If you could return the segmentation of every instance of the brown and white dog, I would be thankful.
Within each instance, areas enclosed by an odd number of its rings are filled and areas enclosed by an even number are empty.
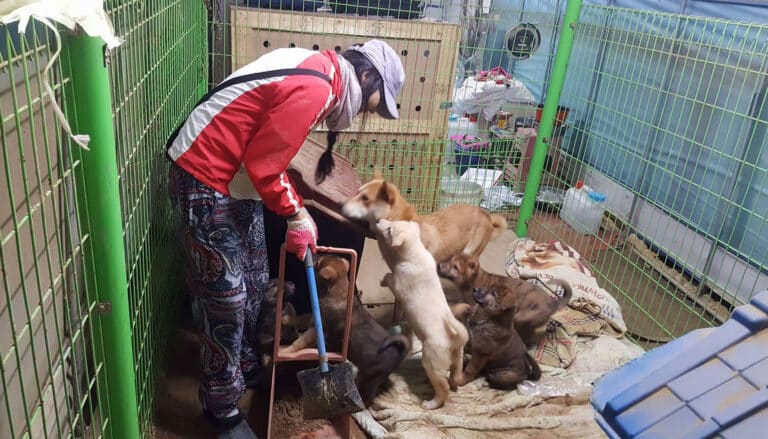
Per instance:
[[[537,363],[528,353],[525,345],[514,327],[513,318],[515,310],[508,308],[508,300],[498,300],[497,295],[489,289],[477,288],[473,290],[474,305],[462,303],[452,307],[455,316],[467,326],[470,337],[469,347],[471,352],[471,358],[464,370],[464,381],[456,384],[462,385],[471,381],[480,376],[484,376],[492,388],[508,390],[514,389],[519,383],[527,379],[538,380],[542,373]]]
[[[515,328],[527,346],[535,342],[535,333],[537,329],[545,325],[556,311],[568,303],[572,295],[572,289],[567,282],[553,278],[551,282],[559,284],[564,292],[563,297],[554,300],[545,289],[522,279],[499,275],[483,270],[477,257],[468,255],[458,255],[438,265],[438,271],[441,276],[455,283],[460,290],[466,303],[472,303],[467,298],[467,294],[473,294],[474,288],[481,288],[497,296],[499,300],[504,302],[503,307],[508,310],[512,310]]]
[[[486,247],[489,241],[502,233],[507,227],[506,219],[498,215],[493,215],[479,207],[462,204],[455,204],[439,210],[431,214],[422,216],[417,214],[413,206],[404,199],[396,185],[387,181],[377,172],[372,180],[360,187],[357,194],[351,199],[343,203],[341,207],[342,214],[350,220],[368,222],[369,226],[374,232],[376,222],[380,219],[392,221],[414,221],[419,224],[421,241],[437,262],[444,261],[455,255],[462,253],[479,256]]]
[[[410,350],[410,344],[407,338],[401,335],[392,335],[377,322],[364,307],[358,296],[353,300],[352,319],[348,349],[348,358],[358,370],[355,381],[363,401],[367,405],[382,391],[388,382],[388,377],[400,364]],[[332,352],[341,352],[345,326],[347,294],[349,285],[348,275],[350,267],[349,262],[341,257],[330,255],[321,255],[316,261],[318,293],[328,350]],[[314,328],[310,328],[289,347],[283,352],[292,352],[315,345],[316,339]]]
[[[450,389],[456,387],[457,383],[462,382],[463,356],[464,347],[468,340],[467,329],[455,318],[448,305],[436,269],[436,263],[419,238],[419,225],[412,221],[389,221],[381,219],[376,224],[378,245],[391,272],[382,279],[381,285],[391,289],[403,310],[408,327],[422,343],[422,364],[435,393],[433,400],[422,401],[422,407],[429,410],[441,407],[449,397]]]

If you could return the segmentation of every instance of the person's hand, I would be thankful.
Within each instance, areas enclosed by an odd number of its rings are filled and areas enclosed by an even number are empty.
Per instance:
[[[294,216],[289,218],[287,222],[287,229],[285,241],[287,251],[296,255],[299,260],[304,260],[307,247],[314,253],[316,252],[317,237],[318,235],[317,226],[305,208],[301,208],[299,212]]]

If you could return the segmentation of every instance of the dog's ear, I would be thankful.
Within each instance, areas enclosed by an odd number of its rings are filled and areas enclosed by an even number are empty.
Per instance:
[[[379,190],[378,197],[381,200],[385,202],[390,202],[394,200],[396,196],[396,189],[393,185],[388,183],[384,181],[381,186]]]
[[[384,178],[382,173],[380,169],[378,167],[374,169],[373,176],[373,180],[383,180]]]
[[[508,288],[503,288],[497,291],[497,305],[499,309],[504,310],[516,310],[517,304],[517,296],[516,292],[512,289]]]

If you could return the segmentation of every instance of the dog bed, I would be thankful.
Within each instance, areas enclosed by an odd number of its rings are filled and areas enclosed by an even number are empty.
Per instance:
[[[598,286],[590,271],[573,249],[559,242],[538,243],[527,239],[519,239],[511,243],[507,253],[506,268],[509,275],[530,278],[532,282],[545,282],[553,278],[566,280],[574,291],[569,306],[554,315],[537,346],[530,351],[538,360],[543,372],[541,379],[536,382],[525,381],[515,391],[502,391],[489,388],[484,379],[478,379],[452,392],[450,401],[442,408],[430,412],[420,407],[422,399],[431,397],[432,390],[421,365],[419,345],[391,377],[392,387],[377,398],[368,410],[354,415],[361,428],[374,438],[436,439],[441,438],[595,438],[606,436],[596,423],[589,401],[594,381],[606,373],[641,355],[643,350],[622,336],[626,330],[619,306],[613,297]]]

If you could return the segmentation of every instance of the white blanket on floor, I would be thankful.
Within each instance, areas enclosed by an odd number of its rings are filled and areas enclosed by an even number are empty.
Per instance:
[[[374,400],[373,407],[354,416],[361,428],[374,438],[436,439],[441,438],[480,438],[499,439],[540,437],[545,438],[569,438],[580,439],[605,436],[595,422],[589,401],[593,382],[605,373],[641,355],[643,350],[627,340],[603,335],[596,338],[579,337],[576,343],[578,354],[568,369],[553,368],[542,366],[543,376],[538,382],[525,382],[514,391],[503,391],[490,389],[484,379],[478,379],[451,393],[451,399],[443,408],[431,411],[421,409],[420,402],[432,396],[432,389],[423,371],[419,351],[407,359],[398,371],[391,376],[392,388]]]

